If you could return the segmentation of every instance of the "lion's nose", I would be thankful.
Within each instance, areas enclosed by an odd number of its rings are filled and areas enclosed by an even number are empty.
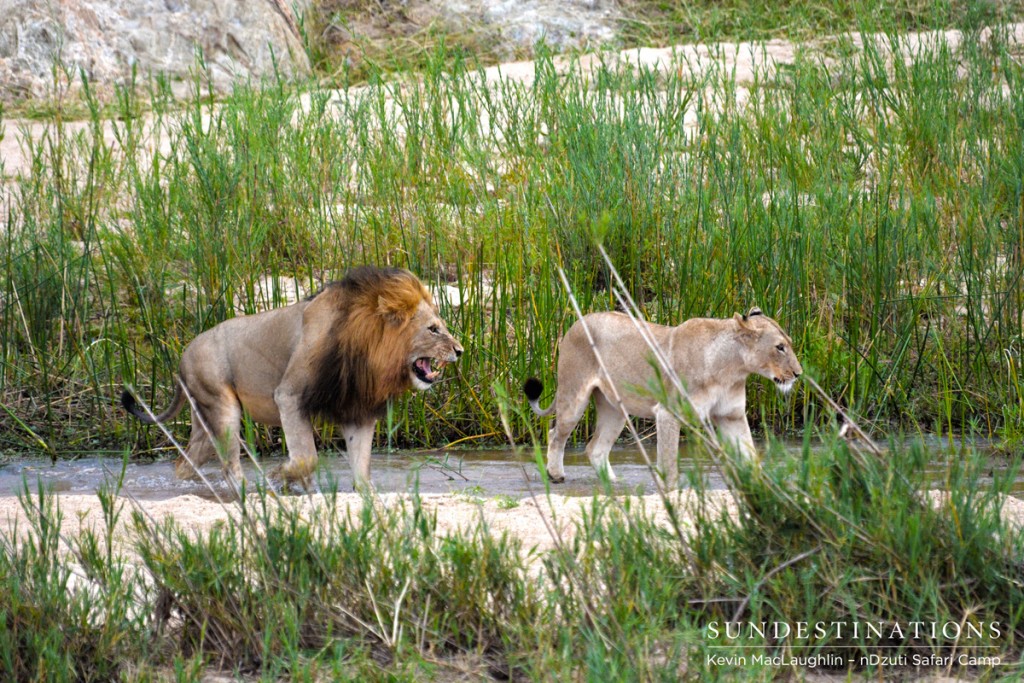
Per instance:
[[[457,344],[453,347],[455,355],[457,359],[463,354],[463,348],[459,345]]]

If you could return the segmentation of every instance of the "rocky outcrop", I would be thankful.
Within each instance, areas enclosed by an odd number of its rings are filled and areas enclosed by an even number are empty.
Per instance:
[[[81,70],[101,92],[129,80],[134,66],[141,80],[155,73],[165,73],[177,95],[186,93],[197,63],[196,55],[201,53],[214,88],[222,92],[239,79],[256,81],[274,75],[275,67],[286,77],[308,74],[309,66],[288,0],[0,0],[0,101],[51,96],[55,84],[54,65],[61,64],[55,81],[77,80]]]
[[[561,0],[555,3],[548,0],[456,0],[448,3],[450,11],[470,17],[476,15],[481,23],[498,28],[509,50],[517,49],[530,51],[538,40],[543,40],[557,51],[598,47],[615,42],[617,34],[616,24],[621,17],[618,3],[613,0]]]

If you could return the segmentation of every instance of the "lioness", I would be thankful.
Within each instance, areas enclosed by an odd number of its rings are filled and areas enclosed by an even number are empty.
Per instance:
[[[353,270],[309,299],[271,311],[226,320],[196,337],[183,352],[172,405],[154,421],[169,421],[186,402],[185,386],[194,401],[188,458],[179,457],[175,472],[180,479],[195,476],[194,469],[213,458],[221,447],[225,472],[240,479],[238,430],[243,409],[258,423],[283,426],[289,459],[276,474],[287,484],[300,481],[306,488],[318,461],[311,418],[318,415],[340,424],[357,488],[369,485],[371,448],[376,422],[385,410],[387,401],[412,387],[425,391],[437,381],[445,364],[456,360],[464,351],[440,319],[432,297],[416,276],[406,270],[365,266]],[[121,402],[130,413],[146,423],[154,422],[125,390]]]
[[[683,382],[696,413],[716,426],[722,439],[753,458],[755,451],[745,411],[745,381],[753,373],[772,379],[780,391],[788,392],[803,370],[792,349],[792,341],[779,325],[754,307],[744,316],[722,319],[694,318],[674,327],[647,323],[649,330]],[[558,382],[554,403],[544,410],[537,403],[543,388],[540,381],[531,377],[523,387],[532,410],[541,417],[555,413],[558,419],[550,428],[546,470],[552,482],[564,482],[564,450],[566,441],[581,418],[592,393],[596,403],[596,426],[586,451],[593,466],[614,479],[607,457],[626,422],[600,367],[581,320],[576,322],[559,342]],[[605,312],[587,315],[583,318],[624,406],[631,415],[656,419],[658,468],[669,489],[677,487],[679,423],[661,404],[635,390],[647,386],[655,374],[648,360],[652,355],[632,321],[623,313]]]

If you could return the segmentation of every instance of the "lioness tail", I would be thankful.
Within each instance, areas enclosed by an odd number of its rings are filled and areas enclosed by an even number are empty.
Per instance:
[[[544,417],[553,414],[555,410],[554,400],[548,408],[544,409],[540,408],[539,399],[543,390],[543,384],[537,379],[532,377],[527,379],[523,386],[523,390],[528,400],[530,407],[537,416]]]
[[[173,418],[182,408],[186,400],[181,381],[175,377],[175,392],[170,406],[162,414],[152,417],[139,405],[135,397],[128,390],[122,391],[121,402],[126,411],[141,421],[146,424],[163,423]]]

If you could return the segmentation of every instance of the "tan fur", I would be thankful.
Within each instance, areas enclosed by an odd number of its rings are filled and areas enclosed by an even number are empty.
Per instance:
[[[527,390],[533,410],[540,415],[555,413],[558,417],[549,434],[547,473],[554,482],[564,481],[564,444],[582,416],[590,398],[594,397],[597,414],[594,434],[586,449],[593,467],[615,479],[608,462],[608,453],[627,422],[618,405],[613,403],[613,392],[599,365],[584,328],[584,321],[628,414],[657,420],[658,466],[667,486],[674,489],[678,483],[678,449],[679,425],[670,412],[643,391],[656,377],[649,360],[653,356],[633,323],[622,313],[594,313],[575,323],[559,343],[558,380],[555,401],[544,411],[538,406],[539,382]],[[773,380],[781,391],[788,391],[802,370],[792,348],[792,341],[777,323],[755,308],[747,315],[724,319],[693,318],[676,327],[648,324],[648,328],[684,384],[697,415],[715,425],[724,441],[753,458],[755,451],[745,411],[746,402],[745,385],[748,375],[757,374]]]
[[[289,459],[277,474],[286,482],[308,484],[317,461],[311,418],[318,415],[338,423],[346,439],[348,454],[357,486],[370,484],[370,452],[375,424],[390,399],[411,388],[428,389],[445,363],[457,360],[463,349],[447,330],[428,291],[416,277],[405,270],[362,267],[305,301],[259,314],[230,319],[199,335],[183,352],[178,378],[193,399],[192,433],[187,452],[175,465],[178,477],[196,476],[194,470],[220,453],[226,474],[240,478],[238,429],[242,408],[258,423],[283,426]],[[179,385],[171,407],[155,420],[162,422],[172,418],[186,401]],[[128,411],[147,422],[151,422],[126,391],[122,399]],[[425,358],[442,362],[436,369]]]

